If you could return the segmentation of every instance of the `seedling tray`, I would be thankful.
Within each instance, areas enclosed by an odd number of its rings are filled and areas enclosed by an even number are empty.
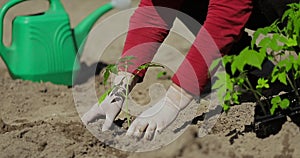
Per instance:
[[[279,112],[277,112],[273,115],[272,115],[269,113],[265,115],[258,115],[258,113],[260,114],[264,114],[263,113],[260,107],[260,106],[256,106],[256,110],[254,111],[261,111],[255,114],[254,119],[254,130],[256,134],[257,137],[261,138],[265,138],[271,135],[272,134],[276,134],[281,130],[282,126],[287,120],[287,116]]]
[[[291,92],[280,95],[282,99],[286,98],[290,101],[290,105],[287,109],[283,110],[279,108],[275,111],[274,115],[271,115],[268,107],[265,107],[266,111],[265,115],[260,105],[259,107],[258,103],[255,108],[254,123],[254,129],[257,137],[261,138],[265,138],[271,135],[272,134],[276,134],[281,130],[282,126],[287,120],[287,116],[290,117],[293,122],[299,126],[300,126],[300,108],[299,101],[298,103],[295,95],[294,92]],[[271,104],[271,99],[273,98],[269,98],[261,102],[266,106],[268,101],[270,106]]]

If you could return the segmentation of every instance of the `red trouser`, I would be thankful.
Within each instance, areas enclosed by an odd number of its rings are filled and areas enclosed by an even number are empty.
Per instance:
[[[193,95],[200,95],[209,78],[208,68],[213,60],[221,56],[219,54],[226,54],[234,42],[238,40],[250,16],[252,9],[252,0],[210,0],[208,5],[208,2],[203,1],[203,10],[199,9],[199,15],[207,15],[203,25],[197,35],[195,40],[186,57],[172,78],[173,82]],[[132,61],[135,64],[128,67],[128,72],[136,72],[136,68],[141,65],[150,62],[153,58],[157,50],[168,34],[177,15],[176,12],[159,10],[152,6],[158,6],[181,10],[186,1],[184,0],[141,0],[140,5],[130,19],[130,24],[122,56],[134,56],[137,58]],[[144,75],[145,71],[138,73],[138,75],[142,77]],[[194,11],[192,14],[196,14]]]

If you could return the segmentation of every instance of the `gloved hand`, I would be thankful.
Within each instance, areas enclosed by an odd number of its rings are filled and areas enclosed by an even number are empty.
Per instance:
[[[180,111],[186,107],[191,101],[193,97],[175,84],[172,84],[166,93],[165,97],[162,99],[152,107],[145,111],[133,121],[127,132],[128,137],[129,136],[134,136],[140,138],[143,134],[145,132],[144,138],[148,139],[146,140],[151,140],[157,131],[159,133],[174,121]]]
[[[111,126],[115,118],[120,112],[122,108],[125,97],[127,83],[131,84],[129,86],[128,84],[129,92],[137,82],[137,79],[133,74],[125,72],[119,72],[117,76],[115,78],[113,82],[113,88],[112,90],[100,105],[97,103],[86,113],[83,115],[82,120],[85,125],[101,117],[102,116],[106,116],[105,123],[103,124],[102,131],[104,131],[108,130]]]

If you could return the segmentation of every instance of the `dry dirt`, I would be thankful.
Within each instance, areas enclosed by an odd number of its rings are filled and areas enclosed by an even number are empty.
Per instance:
[[[198,111],[191,125],[187,126],[187,130],[175,141],[168,145],[158,150],[147,152],[136,153],[119,150],[109,146],[92,135],[88,129],[83,125],[77,112],[72,93],[72,89],[61,85],[55,85],[51,83],[34,83],[30,81],[17,80],[13,80],[9,74],[4,63],[0,61],[0,158],[15,157],[79,157],[142,157],[146,158],[163,157],[219,157],[232,158],[236,157],[243,158],[265,157],[280,158],[296,158],[300,157],[300,136],[299,127],[288,120],[283,126],[281,131],[277,135],[272,135],[264,139],[257,138],[254,132],[248,130],[247,125],[250,125],[253,119],[254,111],[254,103],[245,103],[239,106],[234,106],[228,114],[222,113],[214,127],[208,131],[208,135],[199,138],[197,135],[199,127],[203,127],[203,113],[207,110],[208,98],[202,100],[201,104],[197,107]],[[72,25],[76,25],[81,19],[98,6],[109,1],[86,1],[74,0],[70,2],[63,1],[66,8],[71,14]],[[149,101],[147,82],[151,82],[151,78],[145,81],[146,83],[137,87],[133,92],[133,99],[137,101],[141,104],[147,104]],[[16,15],[15,12],[33,10],[40,7],[29,5],[28,6],[20,7],[9,13],[6,22],[5,41],[9,42],[9,19]],[[122,47],[122,42],[116,42],[115,47],[109,47],[110,51],[120,51]],[[157,81],[166,87],[170,84],[169,76]],[[180,50],[187,50],[186,44],[180,46]],[[113,59],[107,58],[104,62],[110,63]],[[101,82],[101,77],[97,76],[97,81]],[[1,0],[0,5],[7,1]],[[168,42],[172,44],[172,37]],[[103,91],[103,87],[96,87]],[[118,119],[124,119],[123,115]],[[134,1],[135,5],[138,1]]]

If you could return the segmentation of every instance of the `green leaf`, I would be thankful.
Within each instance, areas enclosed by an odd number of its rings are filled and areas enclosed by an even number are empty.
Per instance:
[[[225,101],[231,101],[231,94],[227,92],[225,95],[224,100]]]
[[[245,79],[243,78],[238,78],[237,83],[240,87],[241,86],[244,84]]]
[[[219,59],[215,59],[210,66],[209,69],[210,72],[217,68],[217,66],[221,63],[219,62],[223,59],[221,58],[217,58]]]
[[[228,104],[223,104],[223,109],[226,113],[227,112],[230,110],[230,105]]]
[[[298,63],[298,59],[297,61],[293,56],[290,56],[291,59],[289,59],[293,61],[293,69],[296,73],[297,72],[300,65],[299,66],[300,63]]]
[[[111,65],[110,69],[110,73],[111,72],[115,74],[119,73],[118,72],[117,65],[113,64],[115,65]]]
[[[272,40],[271,37],[265,37],[259,42],[258,46],[262,47],[263,48],[269,48]]]
[[[280,103],[279,105],[281,108],[282,109],[287,109],[289,107],[290,103],[291,102],[287,99],[283,99]]]
[[[241,73],[244,69],[244,67],[246,64],[245,60],[241,60],[240,57],[238,57],[232,62],[231,66],[231,70],[232,74],[235,74],[236,70],[239,70]]]
[[[141,70],[139,71],[144,70],[148,68],[148,65],[142,65],[138,67],[138,70]]]
[[[113,89],[109,89],[103,93],[100,97],[98,101],[99,105],[103,102],[108,95],[112,90]]]
[[[224,96],[226,93],[226,88],[227,87],[223,86],[219,88],[217,92],[217,96],[219,101],[221,102],[219,103],[223,103],[224,101]]]
[[[295,75],[294,73],[294,78],[297,79],[300,77],[300,71],[296,71]]]
[[[226,89],[230,91],[233,91],[234,87],[234,82],[230,79],[226,79]]]
[[[294,57],[290,56],[291,57],[293,57],[288,60],[290,61],[286,60],[285,65],[285,72],[288,72],[292,69],[293,65],[293,59],[292,58]]]
[[[151,67],[157,67],[164,68],[164,66],[160,64],[156,64],[156,63],[151,62],[149,63],[148,64],[148,68]]]
[[[277,33],[273,35],[270,45],[270,47],[272,50],[277,52],[278,51],[282,50],[283,46],[282,43],[280,46],[279,42],[281,38],[282,39],[281,35]]]
[[[168,73],[165,71],[160,71],[157,75],[157,79],[158,79],[166,75]]]
[[[290,103],[291,102],[287,99],[285,99],[281,100],[280,96],[275,96],[277,97],[272,98],[271,102],[272,106],[270,110],[271,114],[273,115],[275,111],[278,107],[278,106],[282,109],[287,109],[289,107]]]
[[[136,59],[136,57],[134,56],[126,56],[121,58],[120,57],[119,62],[122,63],[127,62],[131,60]]]
[[[214,84],[213,85],[212,89],[215,90],[217,89],[217,96],[220,103],[224,103],[226,102],[230,103],[231,99],[232,99],[231,94],[231,93],[233,90],[233,84],[231,82],[230,75],[224,72],[218,72],[220,73],[216,74],[217,78],[218,78]]]
[[[289,9],[285,11],[281,19],[282,22],[284,22],[284,20],[288,18],[288,16],[292,14],[294,12],[290,9]]]
[[[135,64],[133,62],[129,62],[129,61],[124,64],[128,65],[126,66],[133,65]]]
[[[242,64],[242,69],[239,68],[240,72],[242,70],[243,72],[243,68],[245,64],[247,64],[251,66],[255,67],[259,69],[261,69],[261,66],[265,58],[265,54],[260,53],[254,50],[249,50],[248,46],[247,48],[246,48],[240,53],[238,61],[239,60],[241,60],[245,62],[243,63],[240,61],[237,62],[241,64]]]
[[[108,78],[109,80],[110,73],[112,73],[117,74],[118,72],[117,65],[113,64],[108,65],[105,69],[104,73],[104,77],[103,84],[106,85],[107,83]]]
[[[285,44],[289,47],[297,46],[298,45],[297,40],[295,35],[294,38],[289,38]]]
[[[282,101],[281,100],[280,96],[275,96],[277,97],[273,97],[271,100],[271,104],[273,104],[271,105],[278,104]]]
[[[277,34],[276,37],[277,40],[282,43],[285,44],[288,42],[288,39],[284,36],[281,34]]]
[[[213,90],[215,90],[221,87],[226,83],[219,79],[213,84],[212,89]]]
[[[106,71],[104,73],[104,77],[103,84],[106,85],[107,83],[107,81],[110,75],[110,73],[108,69],[106,69]]]
[[[277,66],[275,67],[274,68],[271,75],[272,80],[270,81],[273,83],[276,81],[279,75],[279,70]]]
[[[239,99],[239,97],[240,93],[238,92],[234,92],[232,95],[232,99],[235,104],[240,104]]]
[[[256,87],[257,89],[268,88],[270,87],[268,83],[268,80],[267,80],[263,78],[259,78],[257,82],[258,82],[257,86]]]
[[[250,50],[249,47],[247,47],[241,51],[240,54],[234,57],[231,66],[231,70],[233,74],[238,70],[241,72],[244,72],[244,68],[248,63],[248,65],[260,68],[262,66],[260,66],[262,62],[261,59],[263,59],[263,54],[261,54],[254,50]]]
[[[251,48],[254,48],[255,43],[256,45],[257,40],[260,35],[267,35],[270,31],[271,30],[270,27],[266,27],[262,28],[256,29],[258,30],[254,32],[252,41],[251,42]]]
[[[274,106],[272,106],[270,110],[271,115],[274,115],[275,111],[278,107],[278,105]]]
[[[287,82],[286,75],[283,71],[283,73],[279,73],[278,76],[279,81],[284,84],[287,85]]]
[[[218,89],[222,86],[224,86],[226,82],[226,78],[228,78],[229,75],[225,73],[217,73],[216,75],[217,79],[213,85],[212,86],[213,91],[214,90]],[[223,77],[226,76],[227,76],[227,77]]]
[[[275,96],[277,97],[272,98],[271,102],[272,106],[270,110],[271,115],[274,115],[275,111],[278,107],[279,103],[281,102],[281,98],[279,96]]]
[[[235,57],[235,55],[226,55],[222,57],[222,63],[223,67],[225,67],[227,63],[232,63]]]
[[[237,62],[233,62],[231,65],[231,70],[232,74],[235,74],[236,70],[237,72],[238,63]]]
[[[145,70],[150,67],[159,67],[163,68],[165,67],[159,64],[157,64],[150,62],[151,63],[147,63],[142,65],[137,68],[139,71],[144,70]]]

